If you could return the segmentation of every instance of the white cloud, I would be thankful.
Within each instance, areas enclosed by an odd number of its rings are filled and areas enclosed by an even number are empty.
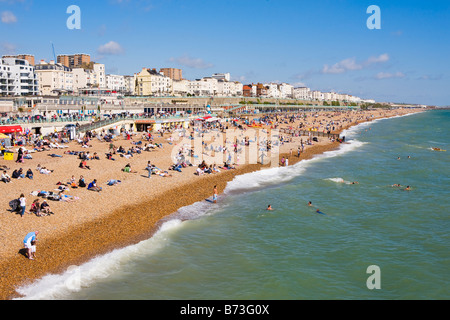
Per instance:
[[[340,74],[344,73],[348,71],[360,70],[374,64],[387,62],[390,58],[388,54],[382,54],[379,56],[374,57],[370,57],[365,61],[357,63],[356,58],[351,58],[345,59],[331,66],[325,64],[322,70],[322,74]]]
[[[1,14],[1,21],[6,24],[10,24],[15,23],[17,22],[17,18],[12,12],[8,11],[3,11]]]
[[[405,76],[405,74],[401,72],[392,73],[380,72],[375,77],[375,79],[380,80],[386,79],[399,78],[404,78]]]
[[[10,55],[15,54],[17,49],[16,45],[10,43],[4,42],[5,43],[1,43],[1,51],[5,54]]]
[[[389,61],[390,58],[388,54],[383,54],[377,57],[370,57],[366,62],[367,65],[369,65],[377,63],[383,63]]]
[[[208,69],[214,67],[214,65],[210,63],[205,62],[203,59],[199,58],[191,58],[191,57],[187,55],[183,55],[183,56],[177,58],[171,57],[169,61],[178,63],[179,64],[190,68],[197,69]]]
[[[120,44],[114,41],[111,41],[99,47],[97,50],[98,53],[104,55],[118,55],[123,54],[125,50],[123,48]]]
[[[329,74],[339,74],[344,73],[350,70],[358,70],[362,69],[362,65],[356,63],[356,59],[354,58],[348,58],[337,63],[332,66],[324,65],[323,70],[322,68],[322,73]]]

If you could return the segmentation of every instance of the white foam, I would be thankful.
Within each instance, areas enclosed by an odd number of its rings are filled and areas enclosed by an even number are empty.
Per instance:
[[[271,168],[258,171],[238,176],[228,183],[224,193],[231,193],[247,191],[251,191],[273,185],[276,185],[287,182],[301,175],[306,171],[307,167],[313,163],[321,160],[339,156],[357,149],[368,143],[355,140],[351,140],[350,142],[344,143],[336,150],[328,151],[317,155],[310,159],[301,161],[292,166]]]
[[[338,183],[346,183],[349,181],[346,181],[342,178],[327,178],[329,179],[325,179],[331,181]]]
[[[172,219],[162,224],[159,229],[152,238],[124,248],[115,250],[104,255],[91,259],[90,261],[79,266],[71,266],[63,274],[51,274],[45,276],[31,285],[18,288],[17,291],[22,297],[17,299],[24,300],[42,300],[65,299],[72,294],[89,287],[93,284],[109,277],[122,270],[126,263],[141,256],[156,253],[165,246],[168,240],[168,235],[181,226],[182,221],[177,219]]]

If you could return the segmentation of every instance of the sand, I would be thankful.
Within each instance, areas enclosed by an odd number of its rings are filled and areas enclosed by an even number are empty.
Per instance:
[[[2,196],[0,200],[1,215],[0,252],[0,299],[11,299],[18,296],[15,288],[31,283],[47,274],[62,272],[70,266],[81,264],[96,256],[150,238],[158,228],[161,219],[176,212],[180,208],[211,197],[214,184],[218,187],[219,193],[223,192],[228,182],[238,175],[266,168],[262,164],[251,164],[239,165],[235,170],[221,171],[220,173],[198,176],[194,175],[196,167],[183,168],[182,173],[169,171],[172,177],[153,176],[149,180],[145,168],[148,160],[163,170],[167,170],[172,163],[171,156],[174,145],[168,144],[167,134],[163,137],[155,137],[155,142],[163,144],[163,149],[158,148],[151,152],[144,152],[129,159],[114,156],[115,161],[105,159],[105,154],[109,148],[109,143],[92,140],[90,148],[82,148],[77,142],[71,142],[66,149],[56,149],[46,152],[32,153],[33,158],[20,164],[13,161],[0,160],[0,164],[10,167],[9,174],[16,168],[33,169],[34,179],[15,179],[9,184],[0,183]],[[88,183],[96,178],[103,190],[99,193],[79,188],[65,192],[80,199],[73,202],[50,201],[51,210],[56,214],[41,218],[31,214],[20,215],[9,212],[9,201],[18,197],[23,192],[27,198],[27,211],[35,197],[29,192],[41,190],[51,191],[57,188],[56,182],[67,182],[73,175],[77,180],[82,174]],[[360,122],[415,112],[421,110],[396,110],[391,112],[383,111],[359,112],[336,114],[322,112],[306,119],[307,127],[317,126],[323,130],[319,123],[334,119],[339,122],[336,132]],[[280,157],[289,158],[289,165],[339,147],[339,142],[332,142],[323,136],[312,146],[307,146],[300,158],[296,157],[300,139],[305,141],[306,137],[298,137],[280,147]],[[23,253],[23,238],[28,232],[39,230],[36,260],[28,260]],[[87,161],[92,170],[78,168],[79,160],[77,156],[63,154],[68,150],[97,152],[101,159]],[[113,143],[126,149],[132,146],[131,141],[120,137]],[[35,169],[39,164],[55,171],[48,175],[39,174]],[[126,173],[121,170],[128,162],[137,173]],[[111,179],[122,180],[117,186],[107,186],[106,182]],[[298,123],[280,123],[280,128],[295,127]],[[62,159],[50,157],[51,153],[62,155]],[[133,140],[142,140],[139,133]]]

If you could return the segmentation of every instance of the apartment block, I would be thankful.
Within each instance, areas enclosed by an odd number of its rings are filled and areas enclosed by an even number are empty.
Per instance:
[[[14,58],[2,58],[0,61],[0,96],[14,96],[39,95],[38,79],[34,67],[27,60]]]
[[[57,59],[57,63],[58,63],[70,68],[80,68],[86,66],[87,66],[91,63],[90,56],[86,54],[76,54],[72,55],[58,55]]]
[[[182,80],[182,69],[170,68],[161,68],[160,71],[163,75],[170,78],[170,79],[179,81]]]

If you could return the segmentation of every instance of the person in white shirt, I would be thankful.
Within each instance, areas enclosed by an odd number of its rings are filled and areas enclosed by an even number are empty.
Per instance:
[[[5,183],[9,183],[11,182],[11,178],[10,177],[7,173],[8,172],[4,171],[3,172],[1,176],[1,181],[3,181]]]

